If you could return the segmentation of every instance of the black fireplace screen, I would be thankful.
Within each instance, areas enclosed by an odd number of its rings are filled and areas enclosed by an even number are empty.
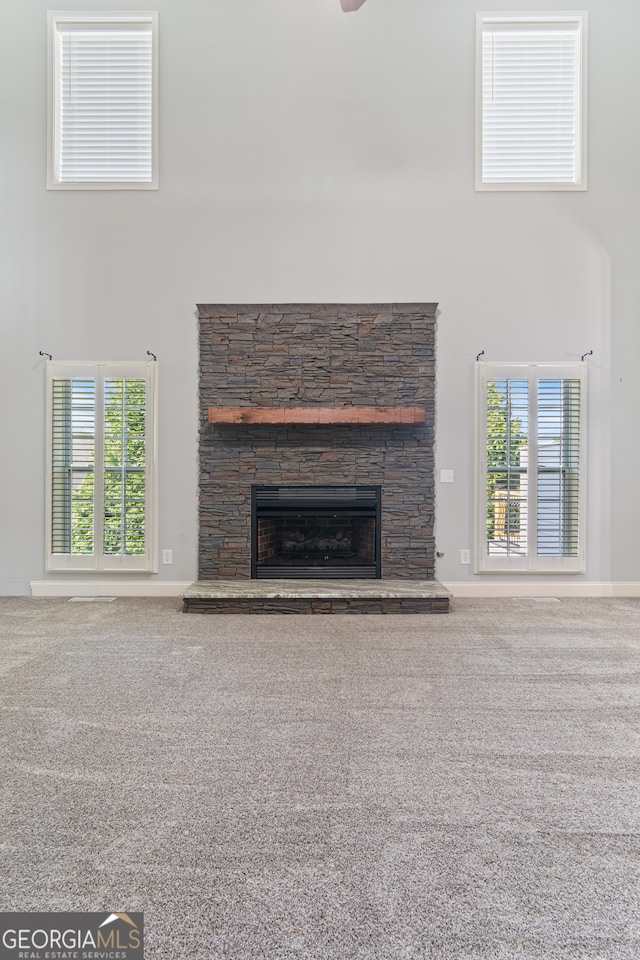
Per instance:
[[[379,486],[332,487],[328,486],[278,487],[253,486],[252,491],[252,578],[380,578],[380,510],[381,492]]]

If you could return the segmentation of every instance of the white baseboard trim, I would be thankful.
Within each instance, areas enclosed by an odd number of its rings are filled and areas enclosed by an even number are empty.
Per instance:
[[[180,582],[166,581],[144,582],[116,582],[104,581],[31,581],[31,597],[113,596],[118,597],[176,597],[181,596],[190,585],[192,581]]]
[[[545,579],[535,583],[524,583],[516,581],[512,583],[462,582],[443,582],[443,586],[455,597],[466,598],[562,597],[640,597],[640,582],[589,582],[569,583],[564,580],[551,582]],[[30,581],[31,597],[111,596],[120,597],[181,597],[193,581],[117,582],[104,581]]]
[[[563,580],[550,582],[546,579],[533,583],[523,583],[515,580],[511,583],[463,582],[457,583],[448,582],[443,584],[455,597],[466,598],[560,597],[640,597],[640,582],[583,582],[571,583]]]

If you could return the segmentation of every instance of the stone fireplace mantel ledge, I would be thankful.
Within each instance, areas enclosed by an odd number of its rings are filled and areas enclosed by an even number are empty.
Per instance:
[[[228,425],[255,424],[275,425],[348,424],[421,424],[425,422],[426,414],[425,407],[359,407],[355,406],[335,407],[208,407],[208,424]]]

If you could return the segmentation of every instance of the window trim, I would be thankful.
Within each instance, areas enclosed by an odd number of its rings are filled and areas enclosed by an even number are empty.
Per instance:
[[[475,403],[476,407],[475,428],[475,506],[474,527],[475,533],[474,574],[580,574],[586,571],[586,471],[587,449],[587,365],[584,361],[569,362],[476,362],[475,367]],[[579,493],[578,514],[578,552],[576,556],[545,557],[530,553],[524,557],[488,557],[485,550],[487,534],[487,453],[486,449],[487,419],[486,386],[488,380],[506,378],[537,380],[560,378],[580,380],[580,410],[578,488]],[[530,512],[531,522],[535,522],[534,512]],[[533,491],[531,483],[528,490]]]
[[[587,191],[587,90],[588,12],[584,10],[566,11],[502,12],[478,12],[476,16],[476,64],[475,189],[480,192],[511,191]],[[483,182],[483,65],[482,58],[484,23],[530,23],[552,24],[567,22],[578,23],[580,62],[579,68],[580,86],[578,97],[578,116],[579,132],[577,140],[579,155],[579,179],[575,182],[539,182],[535,181],[521,182]]]
[[[157,526],[158,481],[157,434],[158,383],[157,363],[128,361],[119,362],[103,361],[98,362],[80,361],[47,361],[45,365],[46,397],[46,568],[47,572],[158,573]],[[132,378],[145,379],[147,384],[145,423],[146,456],[145,461],[145,553],[139,556],[107,555],[101,554],[81,555],[53,553],[53,412],[52,391],[54,378],[95,378],[97,387],[103,384],[105,378]],[[101,404],[98,404],[95,430],[96,438],[104,439],[104,427]],[[94,512],[94,525],[98,515]]]
[[[158,190],[158,11],[77,11],[48,11],[47,46],[47,190]],[[131,25],[142,23],[151,25],[152,48],[152,130],[151,139],[152,161],[152,176],[150,182],[114,181],[60,181],[56,175],[56,159],[58,151],[59,133],[57,110],[59,78],[56,37],[58,24],[75,24]]]

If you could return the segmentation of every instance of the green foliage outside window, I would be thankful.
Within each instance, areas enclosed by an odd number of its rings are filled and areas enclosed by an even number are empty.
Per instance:
[[[520,461],[522,448],[527,446],[527,437],[520,418],[513,414],[512,380],[488,380],[486,392],[487,425],[486,440],[487,464],[487,539],[491,541],[497,538],[496,525],[497,504],[502,499],[501,507],[506,513],[506,531],[518,533],[520,529]]]
[[[146,381],[137,379],[107,379],[105,383],[104,432],[104,555],[144,555],[145,548]],[[71,553],[76,554],[91,554],[93,550],[94,504],[94,472],[88,472],[71,494]]]
[[[145,413],[145,380],[118,380],[110,379],[105,382],[104,503],[104,553],[110,555],[143,555],[145,548],[145,434],[146,430]]]

